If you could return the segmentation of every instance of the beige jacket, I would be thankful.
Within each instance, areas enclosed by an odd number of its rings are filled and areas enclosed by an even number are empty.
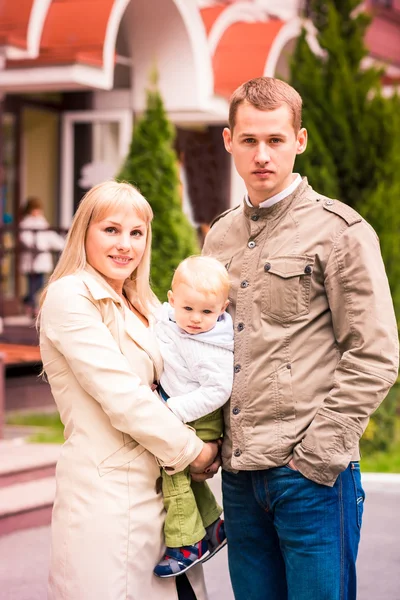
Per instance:
[[[286,465],[292,457],[298,469],[309,479],[331,487],[350,461],[358,458],[358,443],[372,413],[379,405],[396,379],[398,364],[398,334],[388,283],[381,257],[378,239],[371,227],[350,207],[318,195],[304,180],[295,192],[270,208],[256,209],[244,204],[229,211],[217,220],[206,238],[204,253],[217,257],[228,269],[232,282],[230,311],[235,323],[235,376],[231,400],[225,409],[226,435],[223,447],[224,467],[235,470],[254,470]]]
[[[65,428],[66,439],[56,471],[57,488],[52,521],[52,554],[48,597],[52,600],[160,600],[177,600],[177,594],[174,580],[161,580],[151,573],[164,551],[163,533],[164,511],[162,498],[157,481],[161,473],[155,457],[163,464],[173,468],[170,473],[184,469],[201,451],[202,442],[166,408],[149,386],[160,377],[162,362],[154,335],[133,313],[125,308],[119,297],[90,266],[87,271],[63,278],[50,285],[41,316],[40,346],[44,367]],[[199,600],[206,598],[202,572],[190,574]]]

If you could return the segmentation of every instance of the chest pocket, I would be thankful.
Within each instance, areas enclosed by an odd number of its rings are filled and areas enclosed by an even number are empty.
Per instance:
[[[262,264],[263,271],[262,276],[263,282],[261,310],[265,314],[282,323],[288,323],[309,312],[310,302],[311,279],[314,266],[314,257],[306,256],[287,255],[268,258]]]

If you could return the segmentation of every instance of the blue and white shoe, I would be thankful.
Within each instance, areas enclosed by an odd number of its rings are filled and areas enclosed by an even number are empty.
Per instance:
[[[195,565],[198,564],[206,559],[210,553],[208,540],[205,538],[191,546],[184,546],[176,548],[167,547],[163,559],[158,563],[154,569],[155,575],[162,578],[174,577],[182,574],[186,572]]]
[[[224,525],[224,521],[221,519],[217,519],[216,521],[206,528],[206,535],[204,539],[207,539],[209,553],[203,560],[202,562],[205,562],[214,556],[218,552],[227,544],[227,540]]]

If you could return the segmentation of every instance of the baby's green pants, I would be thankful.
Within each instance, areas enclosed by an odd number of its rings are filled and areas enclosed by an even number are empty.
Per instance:
[[[183,471],[170,476],[162,469],[162,489],[165,508],[167,512],[164,528],[166,547],[180,547],[194,544],[205,537],[205,528],[218,519],[222,512],[222,508],[218,504],[207,483],[191,481],[189,467]],[[217,440],[223,435],[223,426],[222,409],[218,410],[189,424],[195,429],[198,436],[205,442]]]

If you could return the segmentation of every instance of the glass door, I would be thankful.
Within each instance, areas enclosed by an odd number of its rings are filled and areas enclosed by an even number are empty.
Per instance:
[[[117,175],[128,152],[132,133],[132,112],[128,110],[102,111],[68,112],[63,114],[62,139],[61,185],[60,226],[66,228],[70,226],[73,215],[83,195],[93,186]]]

